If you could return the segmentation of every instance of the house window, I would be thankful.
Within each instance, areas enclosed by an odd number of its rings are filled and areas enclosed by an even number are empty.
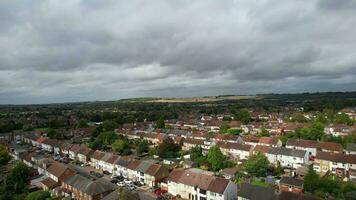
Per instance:
[[[206,190],[200,189],[200,194],[206,195]]]
[[[140,176],[144,176],[144,173],[142,172],[140,172]]]
[[[213,192],[210,192],[211,197],[212,196],[216,196],[217,195]]]
[[[200,197],[200,200],[206,200],[206,198],[204,197]]]

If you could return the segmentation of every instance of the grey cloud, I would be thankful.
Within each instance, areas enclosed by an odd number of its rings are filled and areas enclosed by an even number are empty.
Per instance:
[[[356,16],[349,11],[354,5],[353,1],[346,0],[337,4],[332,1],[298,1],[272,0],[263,2],[246,0],[202,1],[159,1],[149,2],[141,0],[123,1],[103,1],[87,0],[61,1],[57,0],[43,1],[5,1],[0,2],[0,103],[12,102],[14,98],[19,103],[112,99],[140,96],[190,96],[229,93],[251,94],[265,92],[286,92],[336,90],[355,90],[356,81],[356,42],[354,38],[356,34]]]

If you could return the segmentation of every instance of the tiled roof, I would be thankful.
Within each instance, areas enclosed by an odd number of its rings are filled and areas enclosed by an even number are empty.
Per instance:
[[[251,145],[243,144],[236,143],[226,142],[218,142],[217,145],[218,146],[221,148],[226,149],[234,149],[244,151],[251,151],[249,150],[253,147]]]
[[[269,154],[280,155],[290,156],[304,158],[304,157],[306,153],[306,151],[302,150],[292,149],[281,147],[277,147],[275,148],[271,148],[269,152],[268,152]]]
[[[325,160],[339,163],[343,163],[356,164],[356,155],[337,154],[333,153],[325,152],[317,152],[316,157],[316,159],[323,160]]]
[[[59,183],[50,178],[47,178],[43,180],[42,179],[41,183],[50,189],[52,189],[59,185]]]
[[[293,146],[307,148],[318,148],[326,150],[342,152],[342,147],[340,144],[331,142],[320,142],[312,140],[296,139],[289,139],[286,144],[286,146]]]
[[[141,161],[137,160],[134,160],[128,164],[127,168],[132,170],[136,170],[136,168],[140,165]]]
[[[190,169],[184,170],[180,169],[176,169],[171,172],[167,180],[170,181],[200,188],[201,189],[223,194],[229,182],[229,180],[222,178],[214,176],[213,174],[199,169],[192,168]]]
[[[256,145],[253,151],[256,152],[264,153],[268,153],[270,151],[271,147],[270,146],[260,145]]]
[[[47,138],[41,137],[37,139],[36,142],[41,143],[43,143],[46,139],[47,141]]]
[[[93,153],[92,157],[93,159],[100,160],[105,154],[106,153],[98,150],[97,150]]]
[[[75,188],[84,193],[92,196],[94,195],[101,194],[108,191],[115,189],[107,183],[98,179],[94,181],[91,180],[82,176],[82,175],[77,174],[77,175],[71,177],[64,181],[67,184]]]
[[[61,163],[54,161],[56,162],[53,162],[47,170],[49,173],[59,178],[60,177],[65,174],[74,173],[75,173],[74,171],[70,169],[65,165]]]

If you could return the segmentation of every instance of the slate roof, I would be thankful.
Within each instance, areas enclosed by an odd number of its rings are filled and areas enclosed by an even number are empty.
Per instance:
[[[107,183],[104,182],[99,179],[93,181],[81,175],[77,174],[77,175],[71,177],[65,180],[64,183],[69,185],[81,191],[86,194],[93,196],[94,195],[101,194],[108,191],[115,189]]]
[[[356,151],[356,143],[348,143],[346,147],[346,150],[349,151]]]
[[[246,199],[253,200],[274,200],[275,196],[274,194],[274,190],[271,188],[259,186],[252,185],[247,183],[243,183],[239,192],[238,191],[238,196]]]
[[[280,184],[293,185],[291,186],[301,187],[302,189],[304,181],[302,180],[291,177],[282,177],[280,181]]]
[[[282,155],[295,157],[304,158],[304,157],[306,153],[306,151],[304,150],[291,149],[283,147],[274,147],[276,148],[271,148],[269,152],[268,152],[269,154],[278,155]]]
[[[121,156],[117,161],[116,164],[120,166],[126,167],[130,164],[133,159],[129,157],[125,156]]]

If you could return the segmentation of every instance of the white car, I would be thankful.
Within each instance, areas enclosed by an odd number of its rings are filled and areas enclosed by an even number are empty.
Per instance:
[[[124,182],[126,184],[132,184],[132,181],[125,179]]]
[[[126,184],[122,181],[120,182],[119,182],[116,184],[120,187],[122,187]]]

